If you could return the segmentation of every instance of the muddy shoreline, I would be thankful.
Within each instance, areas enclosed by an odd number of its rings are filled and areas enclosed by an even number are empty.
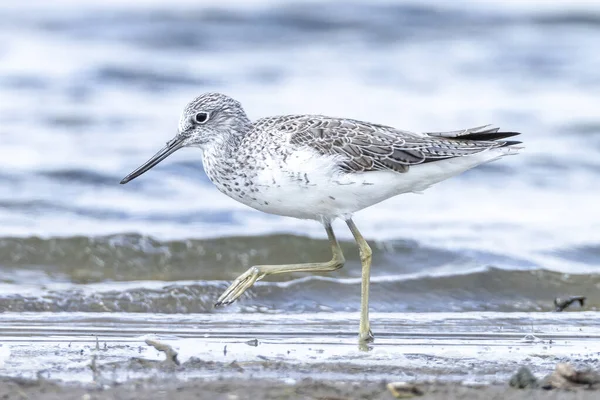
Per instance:
[[[0,377],[0,399],[42,399],[46,400],[95,399],[99,400],[110,399],[134,400],[142,398],[147,400],[176,398],[184,400],[191,399],[237,400],[252,399],[277,400],[294,399],[315,399],[326,400],[357,399],[388,400],[394,398],[386,387],[387,381],[374,382],[358,380],[352,381],[333,381],[309,378],[298,381],[291,379],[285,381],[262,379],[235,379],[227,378],[216,380],[197,379],[182,381],[165,378],[159,380],[153,379],[135,380],[120,384],[70,384],[44,379],[31,380],[18,378]],[[598,398],[598,392],[590,390],[562,391],[549,392],[538,389],[517,390],[505,385],[466,385],[458,383],[418,383],[419,388],[424,392],[423,399],[504,399],[511,400],[528,399],[585,400]]]

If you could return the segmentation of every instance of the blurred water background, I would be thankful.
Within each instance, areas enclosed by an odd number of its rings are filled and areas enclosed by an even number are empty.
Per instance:
[[[283,275],[257,285],[240,302],[218,311],[211,306],[228,282],[254,264],[327,260],[330,254],[319,224],[264,214],[237,203],[217,191],[204,175],[199,149],[184,150],[125,187],[117,182],[149,157],[174,135],[181,109],[194,95],[217,90],[240,100],[251,118],[288,113],[317,113],[373,121],[415,131],[452,130],[492,123],[520,133],[526,147],[523,154],[480,167],[417,195],[403,195],[358,213],[354,220],[374,246],[372,309],[380,312],[425,311],[549,311],[555,295],[587,294],[592,310],[600,305],[600,196],[600,4],[596,2],[558,1],[289,1],[66,1],[0,2],[0,311],[252,313],[358,311],[361,272],[357,252],[343,223],[336,225],[349,261],[345,269],[320,277]]]

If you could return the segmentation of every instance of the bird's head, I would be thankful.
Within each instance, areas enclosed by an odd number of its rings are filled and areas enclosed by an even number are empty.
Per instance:
[[[136,178],[152,168],[178,150],[184,147],[199,147],[204,150],[211,146],[218,147],[225,146],[242,132],[250,123],[240,103],[225,95],[218,93],[206,93],[199,96],[186,105],[180,119],[177,133],[173,139],[168,142],[166,146],[145,163],[124,178],[120,183],[124,184]]]

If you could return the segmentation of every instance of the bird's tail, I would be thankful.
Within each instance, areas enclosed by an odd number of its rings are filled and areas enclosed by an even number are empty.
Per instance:
[[[509,155],[516,154],[524,147],[516,145],[523,143],[519,141],[503,141],[503,139],[520,135],[520,132],[510,132],[500,131],[500,127],[495,127],[491,125],[485,125],[478,127],[455,131],[437,132],[429,132],[425,134],[430,136],[451,139],[461,141],[495,141],[499,143],[497,148],[502,148],[504,151],[504,155]]]
[[[486,125],[478,127],[455,131],[435,132],[427,132],[426,134],[430,136],[459,140],[489,141],[495,141],[519,135],[521,134],[518,132],[508,132],[500,131],[500,127],[495,127],[491,125]],[[509,143],[515,144],[521,142],[506,142]]]

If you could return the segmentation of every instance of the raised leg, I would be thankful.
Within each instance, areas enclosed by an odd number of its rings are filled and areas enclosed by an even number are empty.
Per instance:
[[[359,248],[362,267],[361,298],[360,324],[359,327],[359,343],[363,344],[371,342],[375,339],[374,338],[370,329],[369,314],[369,298],[370,272],[372,256],[372,251],[368,244],[361,234],[358,230],[352,219],[348,219],[346,222],[352,233]]]
[[[239,276],[219,298],[214,306],[226,305],[230,304],[237,299],[258,280],[260,280],[267,276],[281,273],[298,272],[327,272],[336,270],[342,267],[345,261],[343,254],[332,229],[330,223],[326,223],[325,227],[332,250],[333,256],[329,262],[317,263],[291,264],[285,265],[264,265],[254,266],[249,269],[243,274]]]

